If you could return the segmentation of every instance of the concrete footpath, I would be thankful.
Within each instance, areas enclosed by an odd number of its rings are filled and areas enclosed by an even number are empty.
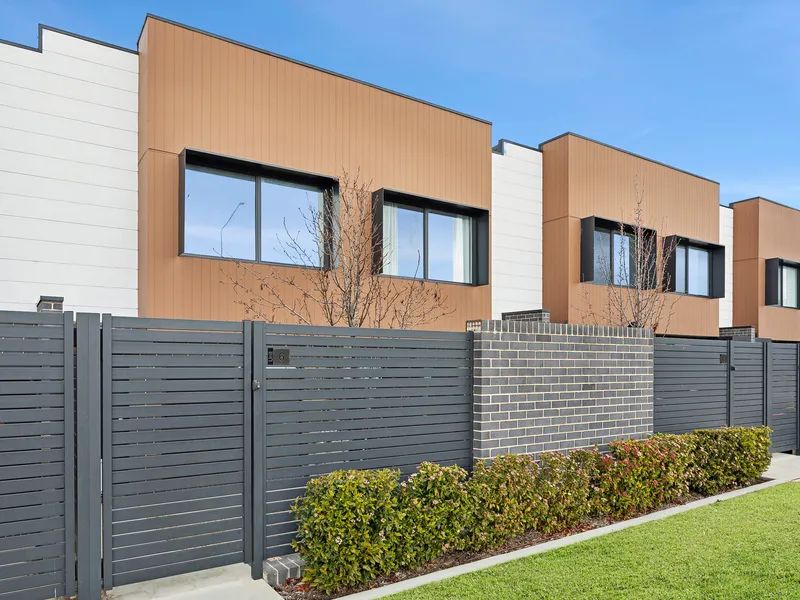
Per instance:
[[[800,481],[800,457],[787,454],[775,454],[770,467],[764,476],[772,481],[683,505],[531,547],[433,573],[417,578],[347,596],[341,600],[368,600],[383,597],[435,581],[442,580],[583,541],[644,523],[661,519],[697,508],[771,487],[789,481]],[[263,580],[251,580],[249,565],[242,564],[118,587],[107,594],[108,600],[278,600],[282,597]]]

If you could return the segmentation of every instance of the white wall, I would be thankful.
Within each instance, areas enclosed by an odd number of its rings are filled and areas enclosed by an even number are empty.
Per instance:
[[[0,310],[34,310],[40,295],[65,297],[65,310],[98,312],[106,311],[121,315],[137,315],[137,209],[138,55],[42,28],[40,51],[0,43]]]
[[[719,327],[732,327],[733,303],[733,237],[734,233],[733,216],[733,209],[728,207],[720,206],[720,244],[725,245],[725,297],[719,300]]]
[[[536,150],[502,140],[492,153],[492,204],[491,211],[492,233],[492,316],[498,320],[503,312],[537,309],[542,308],[542,153]]]

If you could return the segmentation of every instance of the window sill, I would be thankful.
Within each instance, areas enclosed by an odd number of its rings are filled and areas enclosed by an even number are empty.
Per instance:
[[[800,310],[800,307],[795,307],[779,305],[770,305],[766,304],[763,306],[771,308],[777,308],[790,310],[795,311]]]
[[[424,279],[420,277],[416,277],[393,275],[382,273],[378,275],[383,278],[403,280],[414,281],[421,281],[427,283],[461,286],[466,287],[482,287],[477,284],[469,283],[448,281],[444,280]]]
[[[324,267],[289,263],[258,261],[251,259],[243,259],[230,257],[218,256],[204,255],[189,253],[180,253],[179,257],[195,258],[213,260],[242,263],[246,264],[276,267],[292,268],[312,270],[322,270]]]

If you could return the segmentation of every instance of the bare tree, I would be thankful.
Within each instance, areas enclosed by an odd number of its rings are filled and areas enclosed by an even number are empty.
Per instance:
[[[649,328],[662,334],[667,332],[679,295],[669,294],[670,276],[667,267],[667,259],[675,250],[674,238],[666,238],[660,242],[655,230],[647,227],[645,222],[644,199],[645,189],[637,178],[633,181],[636,201],[632,214],[632,222],[626,225],[623,213],[618,229],[610,236],[610,253],[595,259],[595,283],[599,278],[604,284],[603,300],[593,302],[589,284],[583,284],[584,306],[578,309],[584,313],[584,321],[597,325]],[[664,231],[666,223],[662,221],[660,231]]]
[[[291,320],[308,325],[322,322],[331,326],[411,328],[428,324],[452,312],[447,309],[445,297],[437,284],[417,279],[398,279],[380,276],[381,267],[396,249],[383,246],[382,251],[376,251],[376,241],[382,239],[381,224],[373,221],[374,205],[371,182],[362,180],[359,173],[351,177],[346,171],[338,181],[338,196],[331,190],[325,191],[322,208],[311,203],[301,211],[305,228],[292,232],[284,220],[283,233],[273,241],[288,263],[302,268],[271,267],[267,273],[248,262],[236,261],[236,275],[225,275],[236,291],[236,302],[243,306],[248,317],[270,322]],[[421,269],[421,257],[417,257],[417,274]]]

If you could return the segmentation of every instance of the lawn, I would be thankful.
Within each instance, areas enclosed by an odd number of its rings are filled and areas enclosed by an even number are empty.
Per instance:
[[[570,546],[422,587],[393,596],[391,600],[487,599],[497,600],[560,599],[648,599],[800,598],[800,482],[782,485]]]

